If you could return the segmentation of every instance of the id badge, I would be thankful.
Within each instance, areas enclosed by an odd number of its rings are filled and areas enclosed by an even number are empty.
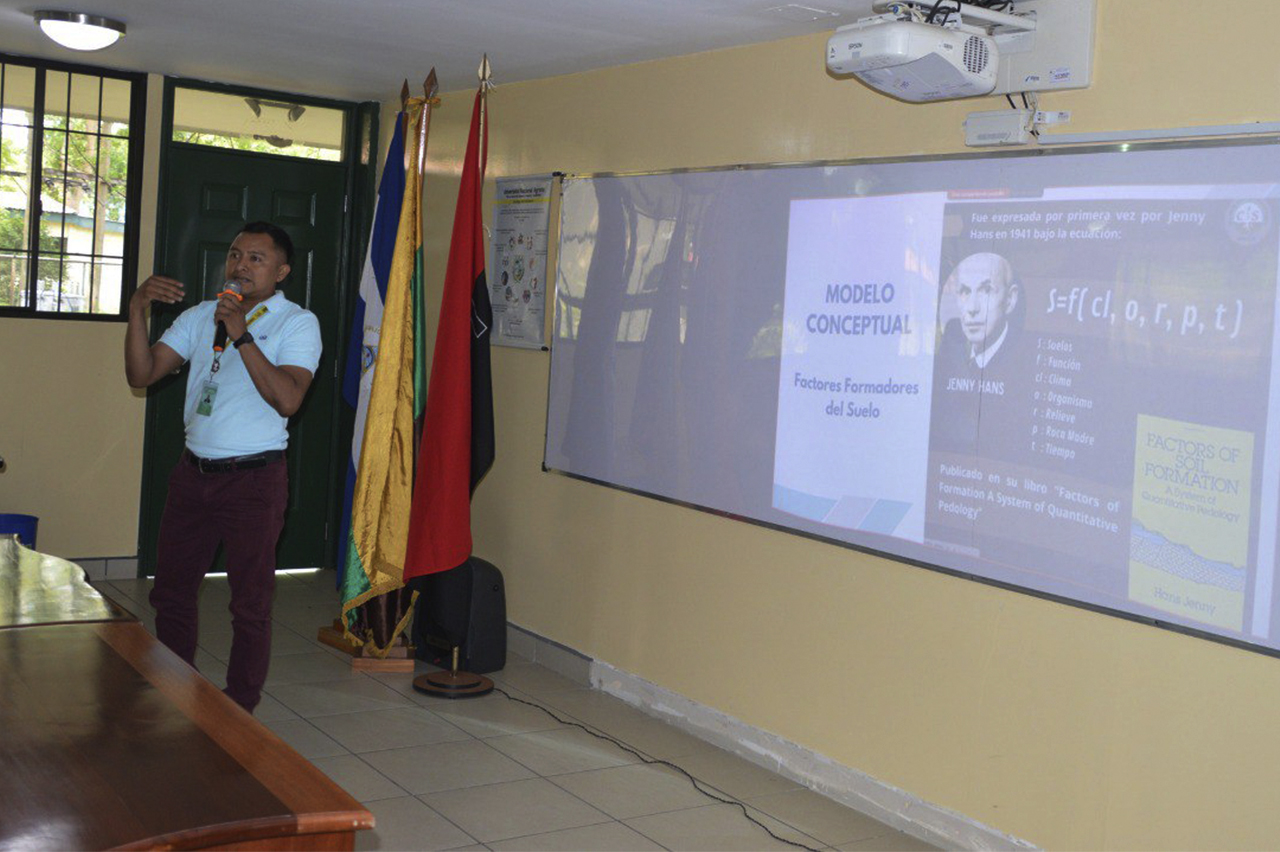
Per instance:
[[[213,410],[218,390],[218,385],[211,380],[203,383],[200,392],[196,413],[202,416],[210,416]]]

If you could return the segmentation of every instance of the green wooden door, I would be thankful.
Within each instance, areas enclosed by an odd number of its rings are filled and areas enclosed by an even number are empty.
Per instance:
[[[225,254],[242,225],[259,219],[274,222],[287,230],[295,244],[295,263],[283,291],[288,299],[312,311],[319,320],[324,350],[314,380],[300,411],[289,420],[290,499],[276,564],[279,568],[332,567],[334,549],[327,539],[334,534],[347,457],[337,450],[340,391],[335,365],[340,358],[341,271],[346,169],[343,164],[276,157],[173,143],[168,152],[166,187],[161,203],[161,240],[156,272],[185,282],[187,295],[184,304],[172,306],[153,305],[152,340],[157,340],[182,310],[215,295],[223,285]],[[140,567],[145,575],[154,575],[156,541],[170,472],[185,446],[182,413],[187,368],[159,382],[149,391],[140,530]]]

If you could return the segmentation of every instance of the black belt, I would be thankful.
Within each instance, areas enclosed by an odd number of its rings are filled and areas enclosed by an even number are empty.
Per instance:
[[[284,450],[276,450],[247,455],[216,459],[205,459],[197,456],[189,450],[185,450],[184,457],[187,461],[198,468],[201,473],[220,473],[257,468],[284,459],[285,455]]]

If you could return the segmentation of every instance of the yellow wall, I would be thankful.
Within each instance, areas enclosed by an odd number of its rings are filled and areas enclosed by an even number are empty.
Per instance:
[[[123,372],[124,323],[17,319],[0,319],[0,451],[8,466],[0,475],[0,512],[39,516],[38,545],[42,551],[68,558],[133,556],[137,551],[145,395],[127,387]],[[140,215],[139,275],[150,275],[154,253],[163,78],[149,74],[145,164]]]
[[[541,472],[549,355],[498,346],[493,356],[499,458],[474,500],[476,552],[504,569],[512,621],[1000,830],[1052,848],[1274,848],[1280,835],[1280,732],[1272,709],[1280,704],[1280,661]],[[904,105],[823,73],[823,35],[505,86],[493,91],[490,176],[649,169],[964,151],[961,124],[967,111],[1001,107],[1003,99],[928,105]],[[1278,120],[1274,94],[1280,58],[1265,22],[1268,0],[1215,3],[1214,15],[1240,25],[1204,27],[1204,5],[1186,0],[1101,0],[1094,84],[1089,90],[1045,96],[1043,106],[1073,112],[1064,133]],[[456,194],[455,176],[473,93],[451,92],[433,118],[427,212],[428,281],[439,288]]]

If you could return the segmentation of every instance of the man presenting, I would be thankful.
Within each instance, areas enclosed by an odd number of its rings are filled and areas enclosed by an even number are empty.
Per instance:
[[[291,270],[293,247],[287,232],[268,222],[246,224],[227,253],[225,272],[228,287],[216,298],[184,311],[154,346],[147,346],[146,310],[151,302],[180,303],[185,291],[182,282],[153,274],[131,296],[125,346],[126,377],[131,387],[144,389],[189,362],[184,411],[186,450],[171,475],[158,541],[155,584],[149,599],[157,612],[156,637],[191,665],[197,645],[197,592],[219,544],[223,544],[231,592],[233,639],[225,693],[251,713],[259,701],[269,662],[276,547],[287,503],[286,420],[300,408],[320,358],[321,343],[317,318],[278,292]],[[225,329],[225,347],[214,351],[219,324]]]

